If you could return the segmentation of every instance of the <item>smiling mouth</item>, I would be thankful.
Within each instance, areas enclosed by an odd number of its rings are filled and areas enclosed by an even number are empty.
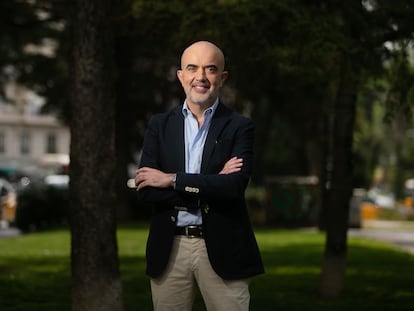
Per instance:
[[[208,86],[204,85],[194,85],[192,88],[197,92],[206,92],[209,88]]]

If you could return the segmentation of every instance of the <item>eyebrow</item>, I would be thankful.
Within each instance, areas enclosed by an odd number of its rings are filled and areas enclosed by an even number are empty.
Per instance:
[[[204,68],[208,69],[209,68],[219,69],[218,68],[216,65],[212,64],[209,65],[207,65],[202,68]],[[193,64],[187,64],[186,68],[193,67],[198,67],[196,68],[200,67],[200,66]]]

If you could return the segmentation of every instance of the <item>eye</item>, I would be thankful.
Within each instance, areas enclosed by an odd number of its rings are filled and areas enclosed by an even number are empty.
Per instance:
[[[207,66],[207,72],[212,73],[216,73],[217,71],[217,67],[213,66],[209,66],[208,68]]]
[[[186,68],[188,71],[193,72],[197,70],[197,66],[193,65],[188,65]]]
[[[206,68],[206,72],[212,74],[218,73],[216,72],[218,71],[217,67],[212,65],[213,66],[207,66]]]

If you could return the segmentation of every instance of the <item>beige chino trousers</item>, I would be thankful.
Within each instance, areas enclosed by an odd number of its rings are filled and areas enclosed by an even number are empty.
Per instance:
[[[199,288],[208,311],[245,311],[249,310],[250,296],[248,279],[227,281],[219,277],[212,268],[208,258],[207,252],[204,239],[198,238],[189,238],[185,236],[176,236],[174,240],[170,261],[164,274],[159,278],[155,279],[151,279],[151,287],[154,311],[190,311],[195,297],[196,283]]]

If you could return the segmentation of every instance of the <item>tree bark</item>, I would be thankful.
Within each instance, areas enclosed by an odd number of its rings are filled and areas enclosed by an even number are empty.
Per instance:
[[[341,294],[345,279],[347,246],[347,231],[348,225],[349,203],[352,193],[352,148],[356,101],[357,83],[355,77],[355,73],[351,70],[349,59],[344,55],[344,61],[341,68],[341,74],[334,111],[333,139],[332,158],[332,169],[326,207],[326,240],[325,251],[323,261],[320,288],[320,296],[327,298],[334,298]]]
[[[71,110],[70,191],[71,256],[72,280],[72,311],[118,311],[123,310],[122,295],[116,236],[115,194],[114,110],[115,104],[113,44],[110,15],[111,7],[109,0],[76,0],[73,29],[73,48],[71,72]]]
[[[133,74],[134,44],[132,36],[128,34],[128,30],[123,30],[119,36],[115,38],[115,55],[116,65],[118,72],[118,77],[116,86],[117,98],[117,103],[115,111],[115,124],[116,129],[115,142],[117,153],[116,177],[117,181],[116,187],[117,201],[117,217],[121,220],[127,220],[133,218],[133,212],[130,197],[131,190],[127,186],[127,181],[130,177],[128,174],[128,166],[132,161],[132,152],[131,143],[136,141],[131,133],[136,121],[138,113],[135,113],[137,102],[130,98],[135,90],[133,84],[135,80]],[[126,22],[119,27],[127,28],[130,24]]]

